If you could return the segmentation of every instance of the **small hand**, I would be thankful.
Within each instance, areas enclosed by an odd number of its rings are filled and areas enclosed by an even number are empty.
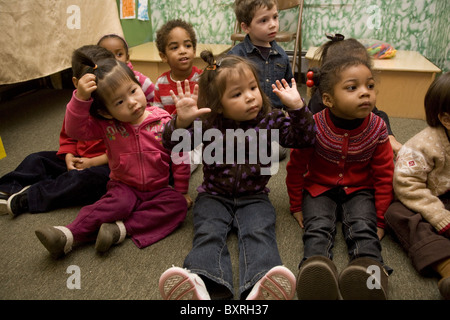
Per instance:
[[[377,234],[380,241],[381,241],[385,234],[385,233],[384,229],[377,227]]]
[[[195,119],[204,114],[211,112],[211,109],[207,108],[198,109],[197,103],[198,99],[198,84],[195,85],[192,95],[190,91],[189,81],[185,79],[185,89],[183,93],[181,82],[177,80],[177,85],[178,97],[171,89],[170,93],[175,104],[177,111],[177,117],[176,128],[187,128]]]
[[[79,168],[78,167],[80,162],[82,163],[83,161],[79,158],[70,153],[67,153],[65,157],[66,166],[68,171],[75,170],[79,170]]]
[[[192,205],[193,205],[193,201],[189,195],[190,194],[183,194],[184,198],[185,197],[187,203],[187,207],[189,210]]]
[[[87,73],[81,77],[78,82],[77,88],[76,97],[81,100],[87,101],[90,99],[92,92],[96,90],[97,89],[96,76],[91,73]]]
[[[302,211],[298,211],[300,212],[294,212],[293,215],[295,219],[296,219],[299,224],[301,228],[304,228],[303,217]]]
[[[293,85],[290,87],[286,80],[282,79],[282,81],[276,80],[276,84],[272,84],[273,91],[280,99],[283,104],[290,109],[298,109],[303,108],[304,104],[298,91],[295,79],[293,77],[291,81]]]

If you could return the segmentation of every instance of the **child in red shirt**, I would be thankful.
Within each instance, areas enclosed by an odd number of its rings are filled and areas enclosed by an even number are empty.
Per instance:
[[[102,140],[83,141],[70,138],[66,133],[64,118],[59,140],[60,146],[58,151],[44,151],[31,154],[24,159],[16,169],[0,178],[0,213],[8,213],[14,217],[25,212],[36,213],[46,212],[60,208],[91,204],[97,200],[105,193],[110,171],[108,165],[105,146]],[[81,48],[80,50],[95,61],[114,57],[112,53],[98,46],[90,45]],[[83,68],[78,64],[72,62],[73,82],[76,88],[79,80],[83,74]]]
[[[392,182],[394,161],[385,122],[372,112],[376,101],[375,84],[370,66],[366,61],[350,57],[342,57],[328,60],[320,69],[314,72],[314,82],[321,94],[323,102],[327,108],[313,115],[317,128],[316,141],[313,148],[302,150],[292,150],[290,160],[287,166],[287,176],[286,180],[292,213],[304,230],[304,255],[299,271],[297,289],[299,299],[337,299],[340,293],[344,299],[386,299],[387,273],[391,271],[382,261],[380,240],[384,233],[384,214],[393,198]],[[342,219],[343,231],[348,247],[350,263],[341,273],[338,280],[337,270],[331,259],[338,217]],[[369,275],[366,271],[369,266],[376,268],[380,277],[376,279],[375,289],[371,290],[367,285]]]

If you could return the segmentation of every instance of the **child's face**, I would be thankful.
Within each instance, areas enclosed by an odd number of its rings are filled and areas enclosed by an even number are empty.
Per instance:
[[[278,13],[277,6],[274,5],[270,10],[264,6],[259,7],[255,12],[255,14],[249,26],[244,23],[241,24],[241,28],[249,35],[251,40],[253,44],[258,46],[269,47],[271,41],[275,40],[279,27]]]
[[[262,107],[262,97],[256,78],[250,70],[246,68],[242,73],[237,71],[231,76],[227,77],[226,84],[226,88],[221,99],[221,104],[223,108],[222,112],[224,117],[230,119],[240,122],[254,119],[258,114]]]
[[[107,38],[103,39],[99,45],[104,48],[113,53],[116,59],[125,63],[129,63],[129,57],[126,52],[126,50],[123,43],[120,39],[112,37]]]
[[[333,114],[341,118],[350,120],[355,119],[360,119],[364,118],[370,114],[375,106],[376,101],[375,82],[371,71],[363,65],[349,67],[341,72],[340,80],[335,85],[333,95],[326,93],[323,94],[323,101]]]
[[[140,124],[147,116],[146,110],[147,102],[145,95],[141,87],[136,83],[131,80],[124,82],[118,89],[106,95],[105,103],[108,110],[108,114],[100,114],[109,119],[114,118],[122,122],[126,122],[132,124]]]
[[[189,34],[186,30],[180,27],[175,27],[169,34],[167,44],[165,48],[165,53],[160,53],[160,56],[164,63],[168,63],[172,71],[173,72],[190,73],[191,71],[195,56],[195,50]]]

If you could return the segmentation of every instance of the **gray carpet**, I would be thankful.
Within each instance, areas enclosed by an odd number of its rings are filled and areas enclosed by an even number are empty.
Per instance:
[[[41,225],[65,225],[73,221],[80,207],[56,210],[52,212],[39,214],[24,214],[14,219],[6,215],[0,217],[0,300],[19,299],[147,299],[156,300],[161,299],[158,290],[158,278],[171,265],[181,266],[191,246],[193,233],[191,210],[183,225],[167,238],[145,249],[139,249],[128,239],[123,243],[113,248],[105,255],[97,255],[92,244],[87,244],[77,248],[62,259],[53,260],[34,234],[34,230]],[[0,160],[0,176],[12,170],[30,153],[45,150],[58,150],[58,138],[67,102],[71,95],[71,90],[55,90],[45,89],[28,94],[0,104],[0,134],[7,152],[7,157]],[[389,298],[399,300],[441,300],[437,287],[437,277],[426,278],[419,275],[412,267],[407,255],[396,241],[389,234],[382,240],[384,261],[395,270],[389,280]],[[298,264],[302,256],[302,231],[290,214],[285,179],[287,158],[281,162],[279,172],[272,178],[269,184],[271,199],[277,211],[277,233],[279,248],[284,263],[296,276]],[[426,126],[424,121],[393,118],[390,123],[398,139],[402,143]],[[344,240],[339,229],[334,250],[334,259],[339,271],[345,267],[348,259]],[[238,273],[237,266],[237,245],[236,236],[232,234],[228,240],[234,267],[235,288],[237,286]],[[81,289],[69,289],[71,273],[66,272],[72,266],[78,266],[81,276]],[[203,176],[200,167],[191,178],[190,195],[195,200],[196,190]]]

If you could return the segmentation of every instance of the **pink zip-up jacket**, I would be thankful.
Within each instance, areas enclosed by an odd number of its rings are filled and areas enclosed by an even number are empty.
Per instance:
[[[187,193],[190,175],[190,163],[175,165],[171,160],[171,152],[162,146],[162,133],[165,124],[171,120],[171,116],[165,111],[157,107],[147,106],[150,115],[136,128],[132,125],[115,120],[102,120],[90,116],[89,109],[93,100],[84,101],[77,98],[75,90],[71,99],[67,106],[65,127],[67,134],[73,138],[81,140],[92,140],[101,139],[105,142],[109,164],[111,171],[110,178],[124,183],[141,191],[153,191],[169,186],[170,165],[172,168],[174,183],[174,188],[181,193]]]

